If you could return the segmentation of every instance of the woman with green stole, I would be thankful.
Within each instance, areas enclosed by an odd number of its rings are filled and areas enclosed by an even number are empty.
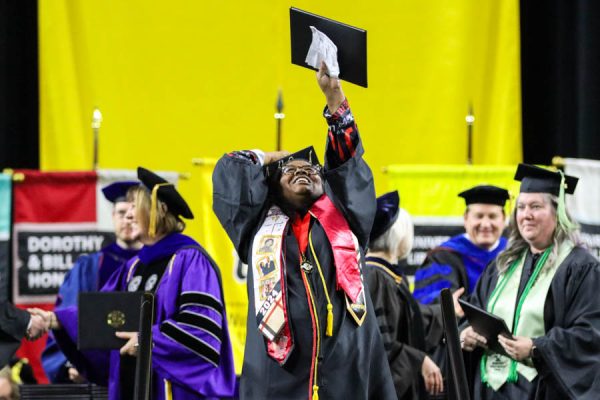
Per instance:
[[[504,319],[512,334],[512,340],[501,335],[496,338],[506,354],[500,354],[489,349],[487,340],[468,325],[461,333],[461,342],[464,350],[472,352],[473,399],[600,399],[600,272],[600,262],[581,246],[577,225],[566,212],[564,196],[574,192],[578,179],[531,165],[520,164],[514,178],[522,183],[510,223],[509,245],[486,270],[479,280],[471,299],[472,303]]]

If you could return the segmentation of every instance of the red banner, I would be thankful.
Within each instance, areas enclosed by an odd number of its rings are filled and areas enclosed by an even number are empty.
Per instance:
[[[97,176],[96,172],[44,172],[29,170],[21,170],[25,177],[24,181],[15,183],[13,189],[14,202],[13,227],[13,295],[15,304],[21,308],[38,307],[45,309],[52,309],[54,304],[54,296],[64,276],[78,255],[99,250],[102,242],[96,234],[96,190]],[[40,356],[45,346],[46,337],[33,342],[24,341],[16,355],[28,359],[39,383],[49,383],[40,363]]]

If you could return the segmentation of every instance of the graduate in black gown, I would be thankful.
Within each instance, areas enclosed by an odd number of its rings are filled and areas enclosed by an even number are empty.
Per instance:
[[[498,341],[509,357],[487,350],[487,340],[469,327],[460,332],[464,350],[472,352],[474,399],[600,399],[600,297],[597,292],[600,287],[600,264],[592,255],[580,246],[577,224],[572,221],[565,209],[564,194],[574,192],[578,179],[538,167],[520,164],[514,179],[522,182],[515,209],[511,217],[509,243],[506,250],[489,266],[480,279],[470,301],[503,318],[512,332],[514,340],[499,336]]]
[[[442,372],[439,367],[428,354],[441,343],[443,332],[443,324],[440,304],[422,305],[411,294],[407,279],[399,263],[410,253],[414,236],[414,228],[409,214],[399,207],[399,193],[395,191],[383,195],[378,198],[376,215],[369,242],[369,248],[366,258],[365,278],[374,306],[387,355],[398,399],[428,399],[428,394],[439,395],[444,391]],[[455,308],[458,315],[463,315],[456,299],[465,291],[461,288],[454,293]]]
[[[249,265],[247,282],[249,301],[246,344],[240,387],[240,399],[392,399],[396,396],[373,307],[362,280],[363,250],[368,240],[376,205],[372,173],[362,157],[364,152],[353,116],[338,79],[327,76],[327,67],[323,63],[316,77],[327,101],[324,114],[329,126],[325,162],[322,170],[312,147],[293,154],[238,151],[223,156],[216,165],[213,175],[213,208],[243,261]]]

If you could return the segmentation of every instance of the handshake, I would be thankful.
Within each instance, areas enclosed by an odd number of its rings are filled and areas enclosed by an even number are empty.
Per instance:
[[[51,329],[55,329],[59,327],[58,320],[57,322],[56,315],[51,311],[45,311],[38,308],[31,308],[26,310],[31,314],[31,318],[25,335],[26,338],[31,341],[39,339],[41,337]]]

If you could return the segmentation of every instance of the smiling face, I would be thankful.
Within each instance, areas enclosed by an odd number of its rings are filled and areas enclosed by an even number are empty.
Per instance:
[[[498,205],[477,203],[469,205],[464,215],[464,223],[465,229],[471,241],[476,245],[485,249],[490,249],[499,239],[504,229],[505,223],[505,215],[502,207]]]
[[[545,249],[551,245],[553,239],[553,235],[557,225],[556,211],[548,196],[543,193],[521,193],[518,198],[516,212],[516,219],[519,232],[533,251],[540,251]]]
[[[323,185],[319,167],[315,166],[304,160],[292,160],[283,166],[280,181],[281,193],[283,200],[295,209],[300,209],[307,208],[323,194]]]

